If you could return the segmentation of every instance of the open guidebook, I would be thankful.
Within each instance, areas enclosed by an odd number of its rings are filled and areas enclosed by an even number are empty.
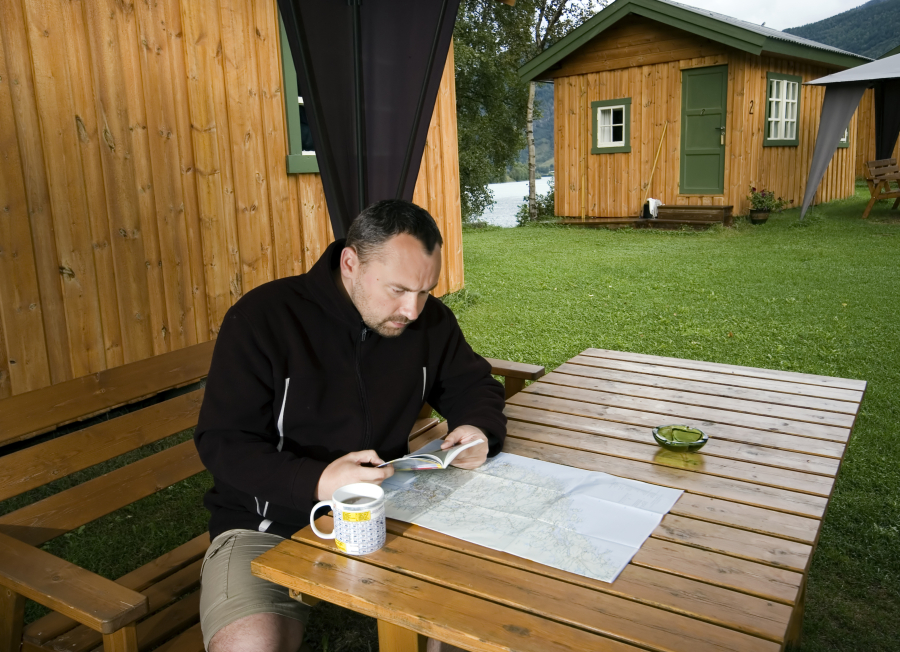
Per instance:
[[[403,457],[381,464],[379,468],[384,466],[391,465],[398,471],[434,470],[447,468],[461,452],[480,443],[481,439],[451,447],[443,451],[440,446],[444,443],[444,439],[436,439],[418,450]]]

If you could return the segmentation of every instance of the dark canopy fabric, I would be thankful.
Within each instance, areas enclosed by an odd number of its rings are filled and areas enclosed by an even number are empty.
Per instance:
[[[871,87],[875,88],[876,159],[889,158],[900,135],[900,55],[895,55],[809,82],[810,85],[826,85],[820,124],[801,209],[801,220],[808,209],[841,138],[859,104],[865,89]]]
[[[890,158],[900,133],[900,79],[893,79],[876,82],[875,90],[876,134],[876,160]]]
[[[397,198],[411,200],[450,43],[460,0],[277,0],[298,73],[298,85],[306,108],[335,238],[344,237],[354,217],[366,206],[382,199]]]

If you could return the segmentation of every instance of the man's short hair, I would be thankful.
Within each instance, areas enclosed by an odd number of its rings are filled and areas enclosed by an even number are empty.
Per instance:
[[[346,239],[345,246],[354,248],[361,261],[365,262],[373,255],[377,255],[378,251],[388,239],[403,233],[411,235],[418,239],[428,253],[432,253],[436,245],[443,245],[442,237],[433,217],[423,208],[406,200],[390,199],[380,201],[364,209],[352,222]]]

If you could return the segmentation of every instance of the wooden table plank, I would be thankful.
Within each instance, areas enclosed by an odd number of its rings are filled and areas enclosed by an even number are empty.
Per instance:
[[[607,378],[595,378],[563,373],[558,370],[546,375],[543,382],[571,387],[657,400],[707,408],[717,408],[730,411],[845,428],[852,428],[856,415],[796,406],[732,397],[721,394],[713,394],[692,392],[687,388],[672,389],[614,381]]]
[[[634,646],[449,589],[377,567],[360,558],[350,558],[287,539],[251,562],[252,573],[283,586],[469,650],[481,652],[571,652],[589,650],[600,652],[635,652]]]
[[[598,405],[572,400],[544,396],[526,391],[516,395],[507,403],[507,407],[513,405],[613,422],[651,428],[672,421],[671,417],[656,413]],[[811,454],[840,460],[846,448],[846,443],[775,433],[764,430],[718,423],[711,433],[712,437],[743,443],[752,444],[804,454]]]
[[[689,547],[690,554],[685,554],[686,547],[673,542],[652,538],[647,540],[632,560],[632,564],[655,569],[729,589],[792,605],[797,601],[803,581],[803,574],[789,569],[772,567],[715,552]]]
[[[837,459],[804,453],[798,453],[727,439],[718,436],[710,439],[702,451],[704,456],[717,457],[746,461],[764,465],[833,477],[837,474],[840,464]],[[558,427],[570,431],[635,442],[646,442],[651,435],[651,426],[637,426],[619,422],[548,411],[517,405],[508,404],[504,411],[511,424],[524,422],[544,426]],[[834,444],[834,452],[838,453],[839,444]]]
[[[672,487],[715,498],[722,498],[736,502],[814,518],[821,518],[827,504],[827,498],[712,476],[702,476],[689,471],[628,460],[594,453],[578,452],[548,445],[511,438],[504,446],[504,451],[554,463],[608,473],[641,481]]]
[[[532,573],[610,594],[741,631],[773,641],[781,641],[792,611],[790,606],[753,596],[738,593],[702,582],[631,564],[627,566],[613,583],[607,583],[557,569],[529,560],[464,541],[429,529],[388,519],[388,530],[390,534],[458,551],[468,555]],[[321,545],[308,527],[293,536],[293,540],[311,542]],[[317,521],[317,527],[329,532],[332,525],[331,517],[323,517]],[[536,578],[531,582],[543,581]]]
[[[648,646],[654,649],[687,652],[728,649],[737,651],[766,649],[767,645],[757,637],[723,628],[682,615],[546,576],[536,583],[528,571],[501,565],[448,548],[443,548],[393,534],[388,536],[385,547],[365,557],[364,562],[398,573],[539,616],[556,622],[624,641]],[[308,534],[301,541],[337,554],[342,554],[333,543]]]
[[[820,520],[798,516],[709,497],[685,492],[678,500],[670,513],[759,533],[812,545],[816,541],[821,524]]]
[[[527,387],[523,392],[565,399],[581,401],[611,408],[621,408],[637,410],[661,415],[669,421],[663,423],[686,421],[702,426],[710,427],[720,424],[755,428],[780,433],[834,441],[845,443],[849,440],[850,428],[823,425],[702,406],[687,405],[649,398],[641,398],[539,382]]]
[[[606,372],[618,372],[645,376],[653,381],[658,378],[664,378],[678,382],[696,382],[740,389],[758,390],[768,393],[784,394],[786,398],[803,397],[827,400],[847,404],[850,410],[857,408],[863,396],[863,391],[819,386],[780,380],[757,378],[659,365],[646,362],[637,362],[580,355],[574,357],[565,364],[604,370]]]
[[[598,453],[675,468],[679,468],[697,473],[735,479],[768,486],[783,488],[826,497],[830,496],[835,478],[739,461],[713,457],[705,454],[705,448],[695,453],[681,453],[664,449],[652,441],[636,442],[627,441],[515,421],[508,421],[507,437],[555,445],[561,447]]]
[[[800,394],[742,387],[731,383],[691,380],[661,375],[603,368],[574,362],[576,358],[569,362],[564,363],[553,371],[557,373],[633,385],[643,391],[649,388],[669,390],[758,402],[765,404],[789,406],[855,416],[859,406],[858,401],[822,398]],[[706,372],[697,372],[705,376],[715,376]],[[593,358],[582,358],[589,360],[597,360]]]
[[[817,386],[833,387],[860,391],[864,391],[867,383],[863,380],[851,379],[749,367],[642,354],[590,348],[581,353],[586,356],[643,362],[686,369],[690,369],[772,380],[785,380]]]

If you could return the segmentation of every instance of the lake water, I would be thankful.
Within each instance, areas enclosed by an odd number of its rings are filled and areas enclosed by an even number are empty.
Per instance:
[[[489,184],[489,188],[493,192],[496,203],[491,210],[483,214],[479,219],[493,225],[504,227],[516,227],[516,215],[520,206],[527,203],[528,187],[528,181],[515,182]],[[546,194],[549,190],[549,185],[552,177],[544,177],[536,180],[536,191],[537,195]]]

